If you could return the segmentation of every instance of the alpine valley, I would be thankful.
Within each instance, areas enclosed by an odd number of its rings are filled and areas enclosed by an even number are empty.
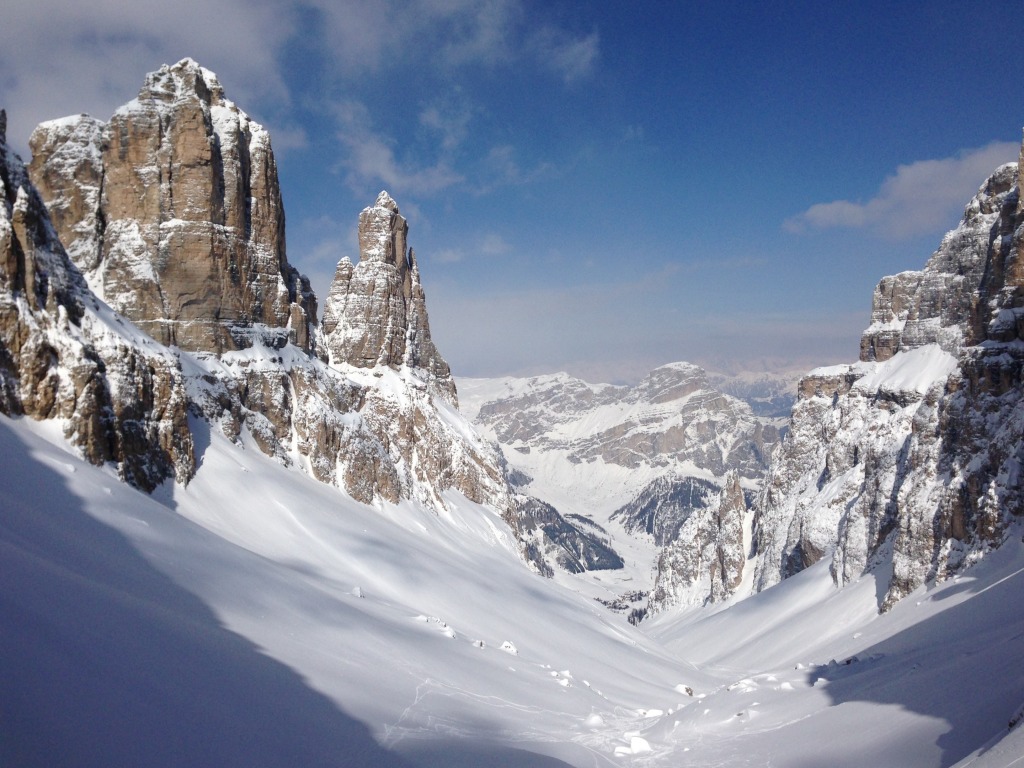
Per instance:
[[[284,206],[270,134],[231,101],[214,73],[188,58],[146,76],[140,92],[105,121],[80,114],[43,123],[32,133],[28,165],[9,148],[0,115],[0,766],[967,766],[1010,767],[1024,756],[1024,199],[1024,161],[996,168],[922,270],[881,279],[857,362],[796,375],[724,376],[681,361],[662,365],[631,387],[588,383],[564,374],[487,380],[455,378],[433,339],[410,225],[384,191],[358,215],[358,258],[339,253],[335,278],[322,301],[287,258]]]

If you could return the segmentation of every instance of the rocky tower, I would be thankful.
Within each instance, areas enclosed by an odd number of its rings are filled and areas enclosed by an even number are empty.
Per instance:
[[[1005,538],[1010,522],[1024,515],[1024,265],[1024,215],[1020,194],[1022,163],[999,167],[968,205],[961,224],[948,234],[923,270],[884,278],[875,291],[871,324],[862,338],[860,363],[816,370],[801,381],[789,432],[777,453],[756,505],[757,589],[765,588],[823,558],[829,558],[833,577],[839,586],[873,568],[892,569],[880,607],[884,609],[926,581],[944,578],[962,569]]]
[[[148,491],[168,477],[187,482],[194,469],[193,445],[187,419],[187,399],[181,370],[175,357],[163,349],[149,348],[94,298],[60,243],[43,202],[20,160],[6,145],[4,112],[0,109],[0,413],[63,421],[65,436],[92,463],[114,462],[122,478]]]
[[[359,261],[356,266],[346,257],[340,261],[325,303],[323,326],[331,362],[365,368],[381,365],[395,367],[407,366],[423,373],[433,391],[455,404],[456,391],[449,367],[440,355],[431,340],[424,296],[414,251],[407,247],[408,226],[395,201],[383,190],[372,205],[360,213],[358,233],[360,253]]]
[[[268,334],[278,346],[288,337],[305,350],[313,348],[316,302],[307,280],[288,264],[285,248],[285,220],[269,133],[227,99],[215,75],[188,58],[148,75],[137,99],[120,108],[106,124],[83,115],[40,124],[30,139],[33,157],[30,172],[48,206],[53,209],[56,231],[95,292],[158,341],[192,351],[218,353],[251,345],[254,332]]]

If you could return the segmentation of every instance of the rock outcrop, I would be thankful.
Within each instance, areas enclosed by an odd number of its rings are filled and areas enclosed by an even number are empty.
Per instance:
[[[661,552],[658,561],[656,582],[650,596],[647,613],[651,615],[673,606],[690,607],[718,603],[733,595],[741,584],[748,553],[744,539],[744,523],[747,507],[738,474],[734,471],[728,474],[716,499],[705,508],[695,510],[683,521],[676,539]]]
[[[623,569],[624,563],[621,557],[612,547],[605,531],[591,521],[584,518],[577,522],[568,520],[552,505],[535,498],[519,494],[515,498],[515,519],[521,536],[527,543],[527,553],[530,560],[535,563],[544,575],[550,576],[554,573],[547,564],[552,561],[563,569],[571,573],[580,573],[587,571]]]
[[[432,342],[415,254],[405,245],[409,227],[386,192],[360,216],[360,262],[342,261],[327,303],[326,336],[316,324],[316,297],[285,257],[284,214],[269,134],[227,99],[215,75],[188,58],[148,76],[138,98],[121,107],[107,124],[82,115],[44,123],[33,133],[31,173],[56,216],[56,231],[47,223],[55,254],[68,261],[55,235],[65,238],[78,269],[67,263],[74,296],[84,296],[98,315],[124,327],[132,349],[119,348],[117,359],[95,361],[109,392],[92,414],[117,428],[108,438],[78,427],[82,449],[96,460],[121,460],[126,478],[147,491],[169,474],[186,480],[194,468],[187,412],[204,419],[235,441],[248,444],[374,506],[414,499],[444,516],[452,491],[491,507],[509,523],[525,557],[544,573],[551,557],[570,564],[602,557],[597,539],[569,552],[547,534],[564,538],[566,527],[514,499],[497,451],[473,432],[456,410],[457,394],[449,369]],[[30,364],[34,381],[67,378],[63,357],[44,346],[35,360],[18,339],[8,345],[5,402],[7,412],[48,412],[68,396],[49,397],[49,385],[9,383]],[[64,300],[58,271],[38,268],[43,277],[11,277],[34,287],[32,311],[64,312],[74,324],[83,312]],[[163,464],[152,458],[145,473],[130,460],[140,431],[167,454]],[[131,321],[115,316],[100,299],[107,301]],[[83,381],[100,381],[86,366]],[[29,392],[44,402],[38,406],[25,400]]]
[[[0,111],[0,411],[10,416],[26,415],[35,419],[60,419],[69,442],[94,464],[114,462],[124,480],[148,491],[169,477],[185,483],[194,471],[193,443],[187,420],[187,400],[182,372],[174,355],[143,338],[95,298],[62,247],[39,193],[31,183],[21,160],[6,147],[4,112]]]
[[[280,347],[289,339],[306,351],[315,344],[316,302],[308,283],[286,260],[285,218],[269,134],[228,99],[215,75],[188,58],[149,75],[137,98],[119,109],[107,124],[83,115],[44,123],[33,132],[31,174],[48,206],[52,208],[58,235],[98,296],[161,343],[190,351],[219,353],[249,347],[258,334]]]
[[[325,304],[323,327],[331,363],[369,369],[376,366],[409,367],[421,371],[434,392],[457,405],[456,390],[449,367],[438,352],[431,339],[424,296],[414,251],[407,246],[408,226],[395,201],[383,190],[373,205],[363,210],[358,218],[359,262],[355,265],[346,257],[340,261]]]
[[[871,325],[862,336],[860,363],[814,371],[801,382],[789,432],[778,451],[756,504],[757,589],[764,589],[826,557],[838,586],[876,569],[885,592],[880,607],[885,609],[920,585],[956,573],[1002,542],[1010,523],[1024,515],[1024,277],[1024,218],[1020,196],[1020,163],[998,168],[968,205],[961,224],[948,234],[923,270],[884,278],[875,291]]]

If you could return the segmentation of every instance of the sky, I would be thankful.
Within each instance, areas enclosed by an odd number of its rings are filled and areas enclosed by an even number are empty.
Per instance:
[[[271,131],[287,214],[288,256],[324,298],[338,259],[358,256],[355,232],[359,212],[387,188],[409,221],[409,243],[417,253],[435,342],[458,377],[503,376],[567,371],[591,381],[632,382],[659,364],[685,359],[721,371],[798,370],[857,359],[859,334],[868,325],[873,287],[885,275],[922,267],[992,169],[1018,158],[1024,119],[1024,47],[1019,46],[1020,0],[996,0],[975,8],[960,2],[529,2],[525,0],[274,0],[101,0],[8,0],[0,27],[0,104],[8,113],[8,142],[25,154],[31,129],[40,121],[83,111],[104,120],[137,94],[146,73],[190,55],[218,75],[227,96]]]

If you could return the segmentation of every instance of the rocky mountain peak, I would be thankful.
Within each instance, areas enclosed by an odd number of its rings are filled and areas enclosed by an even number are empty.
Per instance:
[[[180,100],[195,98],[210,104],[218,104],[224,99],[224,90],[214,73],[202,67],[193,59],[187,57],[172,65],[164,65],[158,70],[147,75],[139,95],[139,101],[156,100],[170,103]]]
[[[381,191],[373,205],[364,209],[360,214],[358,231],[360,254],[360,261],[379,261],[393,265],[404,271],[408,266],[406,243],[408,228],[407,220],[401,215],[397,204],[386,191]]]
[[[228,99],[215,75],[188,58],[147,75],[138,97],[118,109],[107,124],[82,116],[43,123],[33,132],[31,174],[54,218],[57,233],[97,294],[160,342],[192,351],[220,353],[253,345],[255,334],[277,347],[291,340],[310,352],[315,342],[316,302],[307,280],[288,263],[285,250],[284,215],[270,135]]]
[[[432,391],[453,403],[456,399],[455,385],[448,366],[435,347],[430,335],[425,298],[414,251],[407,246],[408,225],[397,204],[386,191],[382,191],[373,204],[360,212],[358,233],[360,257],[356,266],[345,256],[340,261],[326,301],[323,327],[332,364],[369,368],[377,366],[408,367],[419,371]]]
[[[860,358],[864,362],[888,360],[899,351],[906,351],[935,343],[951,354],[958,354],[960,349],[1004,334],[997,327],[1006,319],[992,316],[991,307],[1004,304],[997,295],[1023,283],[1024,271],[1010,263],[1008,273],[1002,269],[1002,258],[994,258],[976,242],[980,233],[984,238],[1002,220],[1010,221],[1019,210],[1018,164],[1010,163],[997,168],[967,205],[961,225],[948,233],[923,270],[906,272],[883,278],[873,294],[871,324],[862,336]],[[997,251],[1010,246],[1009,239],[992,243]]]

